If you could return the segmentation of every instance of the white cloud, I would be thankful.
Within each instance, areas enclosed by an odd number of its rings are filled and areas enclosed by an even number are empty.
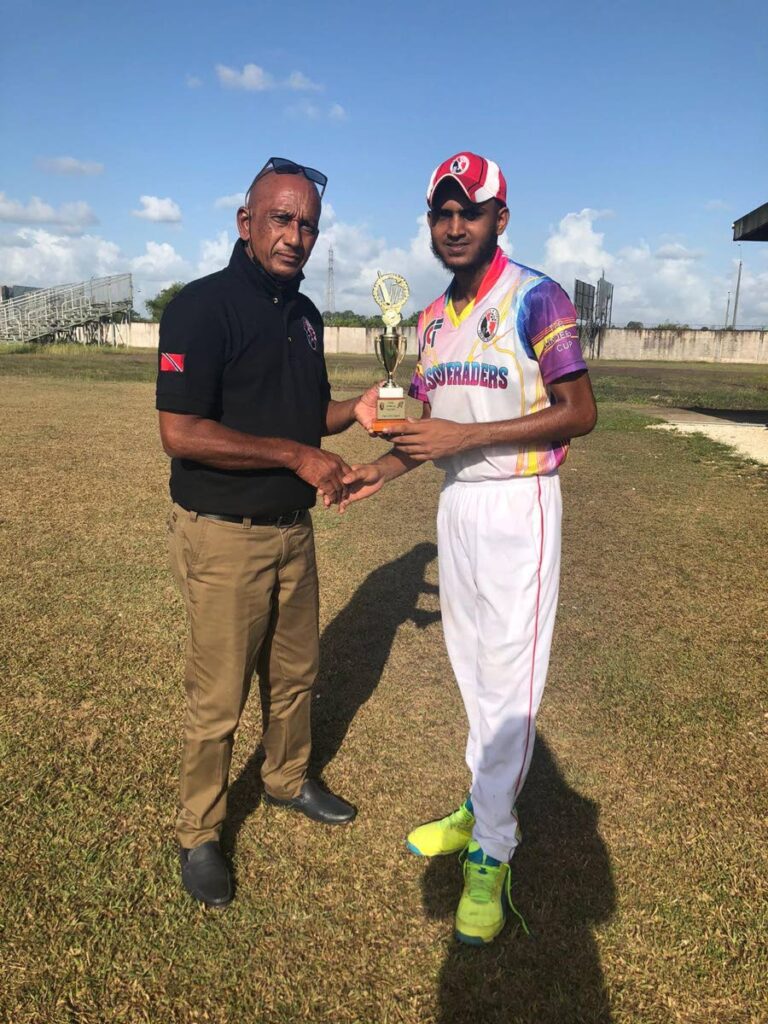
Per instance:
[[[589,281],[598,278],[603,270],[610,271],[614,259],[603,248],[604,235],[593,228],[594,221],[604,215],[599,211],[586,208],[578,212],[568,213],[560,222],[556,231],[551,233],[545,244],[545,267],[555,267],[565,281],[577,276]]]
[[[686,261],[697,260],[702,256],[701,252],[688,249],[687,247],[680,243],[668,243],[658,248],[654,255],[657,260],[677,260]]]
[[[709,270],[704,259],[657,258],[668,245],[685,245],[667,242],[655,249],[644,241],[612,251],[597,223],[604,216],[593,210],[570,213],[553,229],[547,242],[544,269],[571,292],[575,275],[595,283],[603,269],[615,286],[614,323],[622,325],[632,318],[651,326],[666,319],[698,325],[720,326],[724,320],[726,292],[735,288],[737,256],[722,274]],[[38,225],[27,225],[0,235],[0,275],[4,283],[49,286],[129,271],[134,274],[135,307],[142,310],[144,301],[175,280],[189,281],[227,265],[235,235],[231,230],[200,241],[196,259],[185,256],[168,243],[148,241],[141,253],[123,253],[117,243],[92,234],[71,235],[63,225],[50,230]],[[410,284],[411,298],[403,311],[406,316],[430,302],[446,287],[449,277],[431,253],[428,227],[424,215],[415,220],[412,237],[400,246],[374,234],[367,225],[343,222],[329,203],[324,205],[321,223],[321,235],[306,269],[305,289],[322,310],[325,305],[328,244],[334,247],[336,308],[368,313],[378,312],[370,294],[377,271],[401,273]],[[742,327],[768,325],[768,271],[759,246],[747,253],[742,274],[738,320]],[[504,249],[511,252],[507,238],[501,238]]]
[[[170,198],[161,198],[153,196],[143,195],[138,197],[143,209],[132,211],[133,216],[153,222],[170,223],[179,223],[182,219],[181,211],[177,203]]]
[[[0,235],[0,248],[29,248],[33,243],[22,231],[15,234]]]
[[[272,75],[256,64],[248,63],[240,71],[222,64],[216,64],[216,73],[220,82],[224,87],[249,91],[264,91],[275,87],[275,82]]]
[[[595,284],[603,270],[614,286],[613,322],[620,326],[632,319],[649,326],[665,321],[684,322],[694,326],[721,326],[724,320],[727,290],[733,291],[733,274],[722,275],[707,268],[701,254],[689,249],[681,243],[667,243],[654,252],[645,240],[612,252],[606,247],[604,233],[595,229],[595,222],[606,214],[593,210],[568,213],[551,232],[545,247],[544,269],[572,295],[575,277]],[[768,321],[768,272],[743,274],[738,323],[743,326],[760,326]]]
[[[86,225],[98,223],[97,218],[87,203],[83,201],[67,203],[55,208],[34,195],[26,204],[8,197],[0,191],[0,221],[22,224],[46,224],[55,225],[67,233],[77,233]]]
[[[357,312],[371,314],[379,311],[370,294],[378,271],[398,273],[405,277],[411,290],[411,297],[404,309],[405,316],[421,308],[444,290],[449,278],[432,254],[429,243],[429,232],[425,216],[418,217],[416,233],[404,247],[389,244],[385,239],[373,236],[365,224],[357,225],[338,221],[332,208],[326,203],[321,222],[321,236],[310,261],[305,269],[306,281],[304,288],[321,309],[325,308],[328,250],[330,244],[334,250],[334,281],[336,310],[351,309]]]
[[[334,283],[336,310],[351,309],[356,312],[370,314],[380,312],[370,295],[378,271],[398,273],[405,277],[410,289],[410,297],[404,309],[404,317],[420,310],[446,289],[450,277],[431,252],[430,235],[425,213],[415,219],[415,233],[404,246],[393,245],[384,239],[373,235],[365,224],[351,224],[339,220],[331,203],[324,203],[320,225],[320,237],[310,260],[304,270],[306,280],[303,287],[321,310],[325,309],[328,255],[328,249],[332,244],[334,251]],[[503,250],[512,255],[512,246],[506,233],[499,240]]]
[[[40,158],[39,164],[43,170],[56,174],[89,176],[101,174],[104,170],[104,164],[91,161],[83,161],[70,156],[59,156],[61,157]]]
[[[243,203],[244,195],[243,191],[218,197],[214,202],[214,208],[219,209],[227,209],[229,210],[236,209]]]
[[[289,76],[285,83],[287,88],[297,91],[322,91],[324,87],[320,84],[314,82],[300,71],[293,71]]]
[[[213,239],[203,240],[200,245],[200,256],[196,268],[196,276],[203,276],[218,271],[228,264],[234,242],[230,237],[227,231],[222,231]]]
[[[294,118],[304,118],[310,120],[325,120],[342,121],[347,119],[348,115],[344,108],[340,104],[335,103],[329,107],[315,103],[305,99],[288,107],[285,113]]]
[[[220,83],[223,87],[248,91],[261,92],[278,89],[296,92],[322,92],[325,87],[320,83],[316,82],[301,71],[297,70],[292,71],[286,79],[278,79],[270,72],[255,63],[246,63],[241,70],[222,64],[216,64],[215,71]]]
[[[169,282],[186,275],[188,268],[186,262],[169,243],[158,243],[154,241],[148,241],[145,247],[145,252],[141,255],[130,260],[130,270],[141,277],[151,281],[158,281]]]
[[[745,263],[742,269],[739,304],[737,312],[738,318],[737,322],[739,326],[755,326],[768,327],[768,270],[755,272]],[[729,276],[728,284],[731,289],[731,314],[733,310],[734,291],[732,283],[735,279],[736,273],[735,268],[736,260],[734,260],[733,276]]]
[[[54,233],[45,229],[25,227],[12,234],[0,236],[2,283],[46,287],[79,282],[90,278],[129,272],[133,274],[134,308],[143,310],[143,302],[177,279],[186,282],[222,268],[228,264],[233,241],[225,230],[213,239],[200,241],[198,262],[193,263],[186,259],[168,243],[147,242],[142,253],[133,257],[124,254],[116,243],[93,235],[74,237]]]
[[[187,74],[185,77],[185,83],[189,89],[194,89],[198,88],[203,85],[202,79],[195,75]]]
[[[319,120],[322,115],[322,110],[320,106],[307,100],[302,100],[301,102],[291,105],[286,109],[286,113],[290,116],[296,118],[304,118],[310,120]]]
[[[77,237],[55,234],[43,228],[21,228],[14,240],[9,238],[3,248],[2,267],[3,280],[7,283],[48,287],[60,284],[73,283],[95,276],[105,276],[126,270],[121,259],[119,247],[114,243],[93,235],[84,235]]]

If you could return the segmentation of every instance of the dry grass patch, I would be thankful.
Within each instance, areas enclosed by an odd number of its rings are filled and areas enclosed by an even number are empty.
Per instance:
[[[263,805],[258,774],[259,713],[254,692],[236,743],[228,843],[237,872],[238,898],[223,915],[198,910],[179,887],[172,833],[181,718],[182,610],[164,560],[167,463],[158,445],[150,384],[40,378],[4,380],[2,442],[4,484],[0,514],[3,703],[0,739],[5,849],[0,865],[3,978],[0,1017],[19,1024],[333,1021],[366,1024],[518,1024],[669,1024],[754,1024],[765,1019],[766,854],[765,476],[703,443],[643,430],[643,420],[617,407],[604,409],[599,431],[575,445],[562,477],[566,504],[561,608],[535,760],[522,804],[524,843],[514,864],[514,895],[533,932],[529,940],[512,924],[489,951],[459,948],[450,934],[459,876],[455,860],[418,861],[403,850],[409,826],[452,807],[465,789],[463,714],[443,647],[436,593],[434,514],[442,474],[429,466],[344,516],[315,514],[322,593],[323,661],[316,705],[316,762],[329,784],[361,808],[352,827],[327,830]],[[355,431],[332,442],[349,461],[367,459],[380,445]]]

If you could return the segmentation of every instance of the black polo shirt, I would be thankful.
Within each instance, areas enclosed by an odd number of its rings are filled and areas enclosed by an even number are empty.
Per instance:
[[[285,438],[319,448],[330,391],[324,359],[322,318],[313,303],[299,292],[300,275],[285,286],[278,283],[248,257],[243,241],[237,240],[228,268],[188,284],[168,305],[161,319],[156,404],[158,410],[202,416],[251,435]],[[170,485],[172,500],[193,511],[244,516],[271,515],[314,506],[315,489],[286,468],[237,471],[221,470],[189,460],[172,459]]]

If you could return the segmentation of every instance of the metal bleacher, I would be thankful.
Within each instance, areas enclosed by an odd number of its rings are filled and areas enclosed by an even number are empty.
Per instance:
[[[0,302],[0,342],[52,342],[117,343],[117,322],[128,318],[133,304],[132,274],[122,274],[108,277],[94,278],[81,283],[37,290]]]

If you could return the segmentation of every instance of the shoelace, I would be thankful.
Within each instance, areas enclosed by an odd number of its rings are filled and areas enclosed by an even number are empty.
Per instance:
[[[469,864],[469,897],[475,902],[488,904],[491,900],[501,866],[474,863],[467,860],[467,854],[465,850],[460,856],[460,861],[464,863],[465,875]],[[525,934],[530,937],[530,931],[524,918],[513,902],[511,896],[511,872],[507,871],[504,886],[508,907],[518,919]]]
[[[469,866],[469,894],[471,901],[479,903],[490,903],[492,898],[500,868],[467,862]]]
[[[450,827],[454,827],[462,830],[466,830],[472,827],[474,823],[474,815],[463,805],[448,816],[448,823]]]

